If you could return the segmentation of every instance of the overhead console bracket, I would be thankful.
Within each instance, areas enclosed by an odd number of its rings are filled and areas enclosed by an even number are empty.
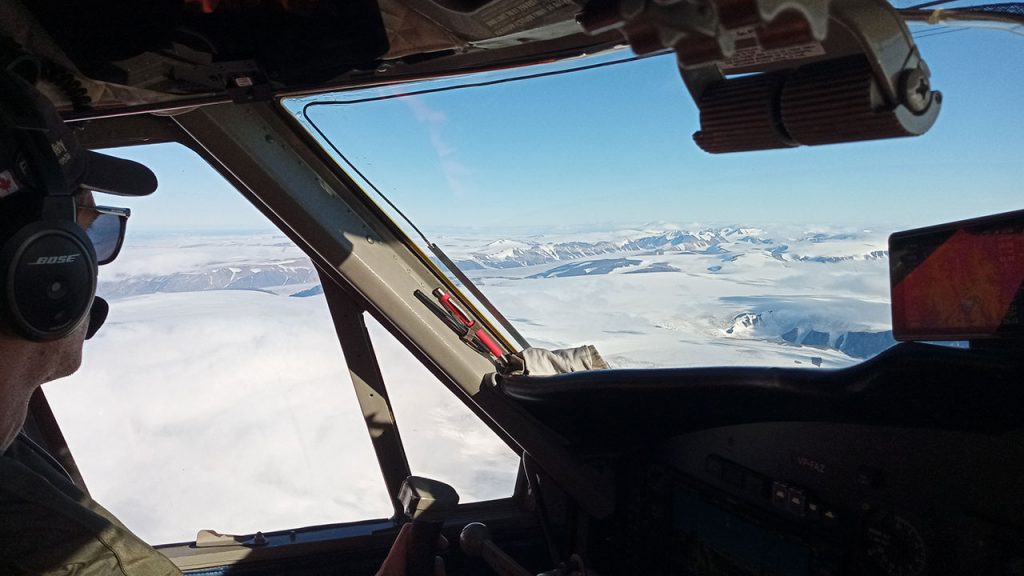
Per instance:
[[[934,124],[941,106],[941,93],[931,90],[929,71],[900,15],[884,0],[612,0],[589,3],[577,20],[591,35],[618,29],[639,55],[671,48],[676,54],[682,77],[700,111],[700,129],[693,137],[698,146],[710,153],[749,151],[921,135]]]

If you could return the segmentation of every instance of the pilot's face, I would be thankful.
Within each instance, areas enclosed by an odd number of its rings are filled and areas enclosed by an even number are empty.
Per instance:
[[[0,332],[0,452],[7,448],[23,425],[29,400],[34,391],[42,384],[72,374],[81,366],[83,342],[88,329],[88,319],[70,334],[62,339],[45,342],[35,342]],[[94,205],[91,193],[85,193],[79,199],[81,207]],[[83,211],[84,218],[95,218],[95,212]],[[88,225],[88,221],[79,223]]]
[[[79,226],[85,230],[90,226],[97,217],[97,213],[93,210],[88,209],[96,206],[92,192],[88,191],[84,191],[78,195],[77,202],[78,207],[77,220]]]

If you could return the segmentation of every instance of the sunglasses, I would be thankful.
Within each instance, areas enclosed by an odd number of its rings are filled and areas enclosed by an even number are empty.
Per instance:
[[[122,246],[125,234],[127,220],[131,213],[130,209],[104,206],[79,206],[78,223],[83,226],[94,247],[98,265],[108,264],[116,258]]]

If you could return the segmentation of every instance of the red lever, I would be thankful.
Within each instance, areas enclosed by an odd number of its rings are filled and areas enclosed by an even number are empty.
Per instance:
[[[497,358],[501,358],[504,354],[502,350],[485,331],[481,328],[474,329],[477,323],[465,313],[455,304],[450,295],[441,288],[436,288],[433,292],[434,296],[438,298],[441,303],[449,312],[455,318],[467,328],[488,350],[492,354]]]

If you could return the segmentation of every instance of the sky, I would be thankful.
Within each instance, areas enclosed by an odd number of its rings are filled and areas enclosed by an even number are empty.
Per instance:
[[[150,168],[157,175],[158,189],[152,196],[141,198],[130,198],[96,194],[96,203],[128,207],[133,210],[128,225],[128,234],[151,231],[210,231],[214,230],[233,231],[267,231],[276,230],[260,212],[241,197],[236,189],[194,152],[179,144],[167,143],[104,150],[105,153],[138,161]]]
[[[934,127],[923,137],[712,156],[698,149],[690,137],[699,126],[698,111],[682,84],[671,55],[561,76],[366,103],[309,107],[307,116],[379,188],[421,227],[429,231],[463,227],[502,229],[592,228],[673,223],[740,225],[795,222],[834,225],[913,227],[1022,208],[1024,117],[1018,110],[1024,83],[1024,36],[998,30],[972,30],[920,32],[919,48],[932,71],[933,86],[944,93],[943,109]],[[171,143],[109,151],[144,162],[156,172],[161,185],[154,197],[129,201],[119,198],[99,201],[134,207],[130,229],[203,229],[268,230],[270,226],[256,210],[241,204],[232,188],[191,152]],[[321,100],[365,98],[367,91],[317,98]],[[308,98],[286,103],[300,116]],[[200,198],[213,209],[191,210],[192,201]],[[402,88],[406,92],[432,87],[428,82]],[[515,75],[536,72],[537,68],[515,71]],[[624,50],[611,58],[632,56]]]
[[[1024,36],[989,30],[970,30],[922,37],[920,48],[933,73],[933,85],[944,93],[944,109],[932,130],[923,137],[819,147],[710,156],[696,147],[690,137],[699,126],[698,111],[684,88],[671,55],[555,77],[359,104],[311,106],[306,115],[344,154],[421,227],[445,227],[468,223],[480,226],[530,225],[547,226],[659,221],[738,223],[763,222],[879,223],[918,225],[1020,208],[1024,117],[1016,113],[1024,83],[1024,59],[1010,56],[1024,49]],[[357,99],[366,93],[334,96],[338,99]]]

